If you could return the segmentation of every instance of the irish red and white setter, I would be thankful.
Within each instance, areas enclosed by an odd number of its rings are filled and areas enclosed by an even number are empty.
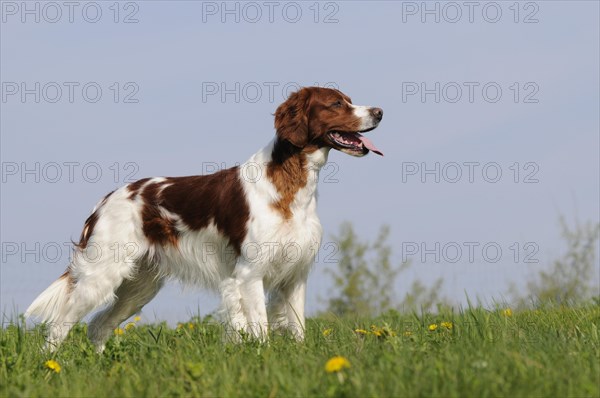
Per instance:
[[[37,297],[26,312],[26,316],[35,315],[49,324],[48,347],[53,349],[65,338],[71,326],[88,313],[101,306],[107,306],[93,318],[88,329],[88,335],[100,351],[116,326],[138,311],[155,296],[167,277],[217,290],[221,295],[223,313],[229,329],[244,333],[260,340],[265,339],[269,329],[288,329],[300,340],[304,337],[304,309],[307,277],[322,238],[322,229],[317,213],[317,185],[319,171],[326,162],[331,148],[359,157],[371,152],[382,154],[362,133],[376,129],[384,114],[380,108],[354,105],[349,97],[337,90],[308,86],[296,92],[277,108],[275,115],[276,136],[267,146],[256,153],[243,165],[202,176],[145,178],[116,190],[102,199],[87,220],[66,272]]]

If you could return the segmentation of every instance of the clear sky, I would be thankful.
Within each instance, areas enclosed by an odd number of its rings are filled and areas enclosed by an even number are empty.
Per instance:
[[[382,107],[385,113],[380,127],[368,135],[386,155],[358,159],[333,151],[321,176],[319,210],[327,244],[344,220],[352,221],[362,239],[373,240],[382,224],[389,224],[395,260],[411,259],[414,266],[397,281],[396,296],[401,296],[416,278],[427,284],[444,277],[443,294],[457,304],[466,298],[502,299],[510,282],[522,283],[565,251],[557,220],[561,213],[571,221],[599,221],[599,3],[595,1],[465,2],[336,1],[332,2],[236,2],[166,1],[58,3],[2,1],[1,48],[1,154],[2,158],[0,307],[5,314],[20,312],[65,269],[70,251],[65,242],[78,239],[84,220],[101,196],[129,181],[149,176],[201,174],[244,161],[273,137],[273,112],[293,87],[318,84],[338,87],[358,104]],[[174,322],[215,309],[217,297],[171,283],[144,310],[146,319]],[[308,313],[321,309],[332,283],[324,274],[330,250],[321,254],[308,283]]]

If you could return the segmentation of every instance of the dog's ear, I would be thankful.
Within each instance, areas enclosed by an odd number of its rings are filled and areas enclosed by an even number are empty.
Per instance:
[[[308,144],[309,140],[308,112],[310,96],[309,90],[304,88],[291,94],[287,100],[278,107],[275,113],[275,126],[277,137],[282,140],[286,140],[296,147],[302,148]]]

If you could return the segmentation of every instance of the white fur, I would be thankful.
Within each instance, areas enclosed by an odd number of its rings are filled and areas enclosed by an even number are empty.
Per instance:
[[[364,106],[351,105],[354,111],[354,115],[361,119],[361,124],[359,128],[359,131],[370,129],[377,126],[378,122],[372,117],[371,112],[372,107]]]

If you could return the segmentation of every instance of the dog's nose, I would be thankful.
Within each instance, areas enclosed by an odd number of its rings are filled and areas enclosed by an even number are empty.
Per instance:
[[[383,110],[380,108],[371,108],[371,113],[374,118],[378,121],[382,120],[383,114]]]

